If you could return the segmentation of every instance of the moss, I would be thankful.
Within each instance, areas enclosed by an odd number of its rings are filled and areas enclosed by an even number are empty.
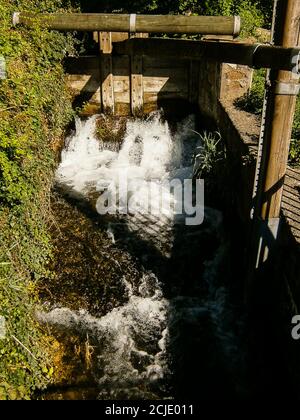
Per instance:
[[[47,353],[48,339],[34,320],[34,313],[38,306],[36,286],[37,280],[45,275],[47,263],[51,257],[51,244],[49,236],[49,195],[55,164],[55,146],[73,114],[70,95],[66,88],[61,60],[67,52],[72,50],[72,37],[38,27],[28,29],[21,27],[13,28],[11,22],[12,13],[17,10],[52,11],[57,10],[61,2],[54,0],[41,1],[25,0],[14,1],[0,0],[0,52],[1,62],[5,64],[6,77],[0,78],[0,252],[0,319],[5,321],[5,338],[0,339],[0,399],[28,399],[36,388],[43,388],[52,377],[51,357]]]
[[[97,119],[96,128],[96,135],[97,139],[105,143],[110,142],[114,143],[115,142],[120,145],[124,138],[126,130],[126,124],[129,118],[122,117],[118,117],[102,115]]]

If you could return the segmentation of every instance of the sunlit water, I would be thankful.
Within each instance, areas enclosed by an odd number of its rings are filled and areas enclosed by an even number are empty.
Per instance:
[[[192,365],[188,357],[210,358],[210,345],[216,354],[217,366],[207,368],[205,360],[195,360],[195,375],[201,374],[202,365],[207,372],[203,372],[204,380],[210,375],[212,382],[219,380],[216,372],[220,363],[224,363],[230,374],[238,360],[238,342],[232,331],[233,322],[226,289],[219,281],[219,268],[226,256],[226,246],[222,238],[222,215],[218,211],[207,209],[204,225],[191,230],[178,221],[173,213],[161,207],[155,215],[147,214],[145,207],[141,213],[125,217],[125,229],[120,231],[112,219],[107,224],[107,234],[115,246],[127,235],[130,241],[139,248],[138,256],[142,262],[147,261],[137,284],[132,284],[124,272],[123,280],[128,296],[127,303],[112,310],[104,316],[97,318],[83,310],[73,311],[65,307],[56,307],[49,312],[39,313],[40,320],[65,331],[83,333],[92,338],[97,348],[94,354],[96,361],[93,374],[98,385],[100,399],[155,398],[170,398],[183,394],[187,375],[185,369]],[[127,131],[120,151],[115,150],[114,144],[105,144],[95,138],[96,116],[85,121],[77,120],[76,132],[67,141],[57,173],[57,182],[74,197],[89,200],[91,194],[103,192],[113,179],[118,184],[125,172],[129,181],[138,178],[145,181],[131,192],[143,203],[150,183],[157,187],[165,180],[189,178],[193,176],[193,154],[200,141],[199,137],[194,131],[194,118],[190,117],[178,125],[176,133],[172,133],[167,123],[161,121],[159,114],[154,114],[145,121],[138,120],[127,123]],[[203,238],[210,236],[216,245],[210,259],[206,261],[207,250]],[[199,278],[193,270],[199,263]],[[155,207],[155,194],[151,198]]]

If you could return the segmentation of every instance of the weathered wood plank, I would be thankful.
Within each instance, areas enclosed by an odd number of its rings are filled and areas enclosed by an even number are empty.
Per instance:
[[[110,32],[100,32],[100,46],[101,58],[100,56],[101,64],[101,94],[102,112],[109,114],[114,114],[114,90],[113,77],[112,54],[111,56],[112,48],[112,38]]]
[[[75,83],[86,83],[91,76],[92,75],[86,74],[87,75],[81,74],[68,74],[67,77],[67,82],[70,84],[74,82]]]
[[[292,225],[293,227],[298,229],[300,232],[300,217],[298,213],[298,215],[293,212],[290,211],[286,209],[285,208],[284,213],[288,220],[288,223]]]
[[[156,93],[160,91],[168,84],[169,78],[170,77],[153,77],[146,76],[143,80],[144,88],[144,92],[147,93]]]
[[[114,95],[115,109],[114,111],[116,115],[131,115],[130,96],[130,56],[113,56],[113,72],[114,90]]]
[[[93,31],[93,40],[97,43],[99,43],[99,32],[95,31],[94,33]],[[120,40],[122,39],[119,40],[122,41],[126,39],[124,39]]]
[[[144,93],[144,103],[150,103],[154,102],[156,103],[161,100],[169,100],[184,99],[188,101],[188,93],[180,92],[182,93],[168,92],[160,92],[156,94],[154,93]]]
[[[121,103],[130,104],[131,102],[130,94],[129,90],[126,92],[115,92],[114,95],[115,103]]]
[[[93,75],[67,75],[67,81],[75,96],[82,96],[83,100],[94,104],[98,104],[98,113],[101,105],[100,76],[100,68],[98,68],[98,71],[94,71]]]
[[[298,179],[300,183],[300,169],[288,167],[287,172],[287,176],[288,176]]]
[[[284,192],[290,193],[296,197],[299,201],[300,203],[300,194],[299,185],[298,183],[294,181],[291,184],[287,178],[286,176],[285,181],[284,188]]]
[[[111,54],[112,52],[112,33],[110,32],[101,32],[99,33],[100,39],[100,52],[103,54]]]
[[[142,56],[132,56],[131,59],[131,109],[133,115],[138,116],[143,114],[143,62]]]
[[[156,77],[154,76],[152,77],[147,76],[143,78],[144,88],[144,92],[149,93],[156,93],[161,91],[168,92],[174,92],[178,93],[182,92],[187,93],[188,91],[188,82],[186,77],[181,78],[173,79],[169,77]]]
[[[294,188],[300,185],[300,181],[296,174],[295,175],[291,175],[291,173],[288,175],[286,175],[285,180],[285,185],[292,186],[290,187]]]
[[[285,215],[287,215],[287,212],[291,213],[290,214],[291,219],[294,221],[296,220],[297,221],[300,223],[300,214],[299,209],[294,207],[292,203],[292,205],[289,203],[285,201],[283,201],[282,204],[282,208]]]
[[[77,80],[71,81],[69,82],[69,86],[73,89],[80,92],[87,92],[94,93],[98,91],[99,90],[100,92],[100,87],[99,80],[89,77],[91,76],[87,76],[81,80]]]
[[[137,14],[135,21],[135,32],[152,33],[177,33],[200,34],[233,35],[239,35],[240,29],[240,18],[236,16],[227,17],[219,16],[196,16],[174,15],[141,15]],[[29,13],[23,12],[18,14],[17,19],[17,23],[29,26],[35,25],[38,22],[50,29],[69,31],[98,31],[127,32],[131,32],[131,18],[129,14],[108,14],[86,13],[71,13],[65,14],[61,13],[43,14]]]
[[[293,207],[298,209],[298,210],[300,214],[300,205],[299,196],[297,196],[288,192],[289,191],[284,191],[283,196],[283,201],[285,204],[286,205],[293,206]]]
[[[130,95],[130,86],[129,77],[125,76],[114,76],[114,93],[128,93],[129,97]]]

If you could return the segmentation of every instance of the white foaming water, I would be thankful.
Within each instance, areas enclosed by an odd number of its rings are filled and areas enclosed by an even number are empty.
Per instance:
[[[133,216],[127,216],[127,226],[141,235],[146,232],[153,238],[160,240],[160,230],[168,233],[172,226],[174,216],[169,207],[161,207],[161,195],[167,204],[172,202],[173,197],[170,190],[164,189],[163,182],[175,178],[182,180],[192,176],[193,168],[192,164],[193,148],[186,140],[194,139],[199,140],[194,134],[194,117],[189,117],[178,128],[178,132],[172,135],[168,123],[161,121],[160,113],[155,113],[146,120],[128,121],[125,137],[120,152],[107,150],[106,145],[95,138],[97,116],[84,121],[76,120],[76,133],[67,140],[57,175],[57,182],[68,189],[71,194],[89,199],[91,193],[109,190],[112,183],[117,187],[119,208],[128,189],[134,201],[140,203],[140,212]],[[75,312],[65,308],[58,308],[48,313],[39,313],[39,319],[58,327],[79,332],[83,331],[97,343],[97,365],[94,373],[102,390],[99,398],[138,397],[150,397],[161,381],[168,373],[166,350],[168,338],[168,314],[170,302],[164,299],[160,284],[153,273],[143,275],[138,290],[134,293],[132,284],[123,278],[129,298],[128,303],[113,310],[102,318],[96,318],[83,311]],[[113,227],[110,223],[107,229],[108,235],[115,244]],[[147,201],[150,207],[143,207]],[[149,214],[149,208],[156,214]],[[122,184],[125,178],[128,185]],[[167,239],[172,241],[171,234]]]
[[[218,339],[219,344],[227,360],[228,366],[234,370],[241,357],[237,340],[232,330],[233,321],[232,316],[233,312],[227,306],[227,290],[223,287],[213,287],[215,275],[209,266],[206,275],[211,277],[212,288],[208,300],[204,301],[198,297],[179,296],[169,300],[164,298],[161,286],[155,275],[149,272],[143,275],[138,288],[134,288],[124,275],[122,280],[128,295],[128,303],[115,308],[104,316],[100,317],[91,316],[88,312],[83,310],[75,311],[65,308],[57,308],[47,313],[43,312],[38,313],[37,318],[42,323],[46,323],[70,334],[77,334],[88,338],[94,349],[93,375],[99,386],[99,399],[150,399],[173,398],[169,391],[169,381],[172,374],[169,364],[173,347],[177,348],[177,341],[180,337],[177,332],[178,327],[182,329],[183,323],[188,328],[199,325],[206,319],[211,319],[215,328],[212,332]],[[195,335],[195,346],[201,345]],[[219,253],[223,250],[221,246]]]
[[[101,390],[99,398],[126,398],[134,396],[138,398],[151,397],[157,382],[163,379],[168,373],[168,369],[165,356],[168,337],[167,318],[169,303],[163,298],[161,289],[157,279],[153,274],[144,274],[137,294],[133,293],[131,284],[124,278],[123,280],[129,295],[129,302],[123,306],[115,308],[106,315],[100,318],[93,317],[84,311],[74,312],[67,308],[58,308],[48,313],[38,313],[39,321],[45,323],[77,333],[86,333],[96,346],[97,362],[93,369],[93,372]]]
[[[147,181],[160,180],[170,177],[170,171],[181,167],[182,159],[182,147],[181,143],[184,138],[181,126],[181,133],[172,137],[168,124],[161,122],[160,114],[154,114],[147,121],[139,120],[127,122],[127,128],[122,147],[119,153],[104,149],[105,145],[95,138],[97,116],[93,116],[85,121],[76,118],[76,133],[67,140],[65,148],[62,153],[61,163],[57,172],[57,181],[69,185],[78,193],[87,194],[92,186],[107,184],[107,181],[119,180],[119,175],[126,173],[129,180],[139,178]],[[193,117],[185,120],[185,135],[188,130],[190,136],[194,126]]]
[[[194,117],[189,117],[180,126],[176,134],[172,136],[168,123],[161,121],[160,113],[155,113],[146,120],[137,120],[127,123],[127,128],[124,140],[119,153],[106,149],[104,144],[95,139],[96,123],[97,117],[93,117],[84,122],[77,119],[75,135],[69,139],[62,155],[62,160],[57,172],[57,179],[58,183],[69,188],[74,195],[81,195],[88,199],[90,193],[97,191],[99,195],[97,206],[99,213],[108,196],[102,193],[107,191],[113,195],[113,188],[117,189],[117,206],[120,211],[127,209],[127,197],[139,211],[134,212],[134,217],[128,218],[128,224],[133,228],[140,224],[151,220],[151,216],[155,215],[155,221],[162,226],[174,221],[174,193],[163,183],[176,178],[181,180],[191,178],[193,173],[192,159],[193,155],[193,147],[188,148],[190,153],[186,153],[188,143],[187,139],[195,138],[194,130]],[[196,136],[198,142],[201,140]]]
[[[185,318],[192,322],[200,322],[202,317],[209,316],[215,325],[222,346],[226,347],[229,359],[236,350],[234,338],[223,330],[223,319],[226,308],[226,290],[215,285],[213,280],[217,275],[217,268],[219,263],[216,259],[206,270],[204,278],[211,286],[209,299],[205,302],[199,298],[185,297],[168,300],[164,298],[159,281],[153,273],[144,274],[139,285],[134,287],[124,276],[123,280],[128,296],[128,302],[122,306],[115,308],[104,316],[97,318],[84,311],[72,311],[67,308],[57,308],[48,313],[39,313],[40,321],[81,334],[86,334],[93,339],[95,346],[96,364],[93,368],[93,373],[99,384],[100,393],[99,398],[115,399],[165,397],[169,396],[164,388],[169,374],[168,357],[170,342],[177,339],[170,336],[171,325]],[[108,189],[112,181],[117,185],[120,205],[124,186],[120,184],[120,179],[126,177],[128,182],[139,179],[140,183],[134,183],[130,193],[142,204],[148,200],[149,186],[151,186],[151,206],[156,207],[163,180],[186,179],[193,175],[192,157],[199,138],[193,134],[194,120],[191,116],[178,127],[177,133],[172,135],[167,123],[162,122],[159,114],[155,114],[145,121],[138,120],[127,123],[127,130],[120,152],[109,149],[95,138],[96,116],[84,121],[76,120],[76,132],[67,142],[57,174],[57,182],[68,188],[71,193],[88,199],[90,194]],[[141,212],[133,217],[127,216],[127,225],[140,235],[148,234],[147,240],[154,238],[161,242],[164,235],[172,243],[172,230],[174,215],[167,209],[160,209],[154,216],[141,207]],[[217,230],[221,229],[222,218],[220,213],[211,210],[206,213],[208,224]],[[114,233],[113,225],[108,224],[107,234],[114,244],[119,243]],[[170,190],[163,193],[172,200]]]
[[[109,150],[103,150],[99,141],[95,138],[96,122],[97,117],[95,116],[85,121],[76,118],[76,133],[66,141],[66,146],[62,152],[60,164],[56,175],[58,183],[71,187],[75,193],[83,194],[88,193],[89,189],[97,182],[101,175],[101,171],[103,166],[107,165],[117,157],[117,153]]]

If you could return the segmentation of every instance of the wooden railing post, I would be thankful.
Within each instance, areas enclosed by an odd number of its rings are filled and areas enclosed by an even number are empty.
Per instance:
[[[100,50],[101,76],[101,94],[102,112],[108,114],[114,114],[114,92],[113,73],[112,50],[112,36],[111,32],[99,32]]]
[[[263,117],[254,194],[254,206],[253,210],[254,222],[254,229],[252,246],[254,253],[253,269],[258,269],[268,260],[271,250],[277,243],[279,228],[282,196],[286,171],[296,100],[299,89],[298,60],[295,56],[295,71],[271,70],[267,78],[267,90]],[[276,0],[274,10],[273,35],[273,44],[288,48],[299,45],[300,15],[300,1],[290,0]]]
[[[131,111],[133,116],[139,116],[143,115],[143,106],[144,102],[143,98],[144,94],[143,87],[143,56],[137,56],[133,55],[131,58]]]

